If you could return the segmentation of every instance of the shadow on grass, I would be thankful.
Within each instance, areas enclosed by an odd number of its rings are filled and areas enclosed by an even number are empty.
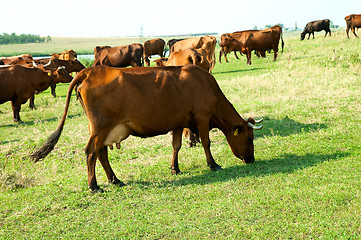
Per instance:
[[[317,165],[324,162],[331,161],[346,157],[350,155],[349,153],[339,152],[329,154],[321,155],[308,154],[303,156],[299,156],[294,154],[286,154],[271,160],[263,161],[257,161],[252,164],[234,166],[215,172],[210,170],[195,176],[176,178],[172,180],[162,181],[158,182],[156,186],[160,188],[174,186],[179,186],[195,184],[200,185],[210,184],[220,182],[226,182],[230,180],[235,180],[247,177],[259,177],[268,175],[279,174],[279,173],[284,174],[290,173]],[[154,186],[153,183],[142,181],[137,181],[133,182],[129,182],[130,185],[140,185],[146,187]]]
[[[233,73],[240,73],[244,72],[255,71],[265,69],[263,68],[252,68],[248,69],[241,69],[235,70],[223,71],[211,73],[216,76],[216,75],[220,74]]]
[[[35,121],[24,121],[26,122],[15,123],[3,125],[0,125],[0,128],[14,127],[20,125],[22,125],[31,126],[36,124]],[[61,120],[57,117],[54,117],[52,118],[45,119],[39,120],[36,121],[47,122],[52,122],[59,121]],[[67,119],[71,119],[82,115],[82,113],[77,113],[79,114],[75,114],[67,116]]]
[[[259,131],[255,131],[255,136],[257,137],[268,136],[282,136],[282,137],[300,133],[304,133],[308,132],[317,131],[321,129],[324,129],[328,127],[327,124],[319,123],[311,123],[309,124],[301,123],[287,117],[286,117],[282,119],[271,119],[265,115],[264,120],[261,124],[263,125],[263,129]]]

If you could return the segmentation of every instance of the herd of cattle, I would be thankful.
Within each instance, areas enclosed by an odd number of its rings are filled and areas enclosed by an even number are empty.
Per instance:
[[[120,185],[125,185],[115,175],[108,161],[108,147],[113,150],[113,143],[119,149],[120,143],[130,135],[142,137],[149,137],[172,132],[173,142],[173,156],[171,164],[172,173],[179,174],[178,157],[184,130],[194,139],[200,137],[206,156],[208,166],[213,170],[222,169],[214,160],[210,151],[209,130],[216,127],[224,133],[234,155],[247,163],[254,162],[253,131],[262,127],[255,124],[261,122],[252,118],[243,119],[224,95],[211,73],[216,63],[215,57],[216,39],[213,35],[183,39],[173,39],[168,41],[169,53],[168,59],[164,57],[165,41],[159,38],[146,41],[142,44],[132,44],[118,47],[98,46],[94,48],[94,65],[86,69],[77,59],[76,53],[72,50],[65,51],[59,54],[53,54],[51,58],[34,60],[28,53],[17,57],[1,59],[0,76],[0,104],[11,100],[15,122],[20,120],[19,112],[22,105],[30,98],[30,107],[35,109],[34,94],[44,91],[50,86],[55,97],[55,84],[71,82],[67,94],[65,110],[58,129],[51,135],[46,143],[31,155],[35,162],[45,157],[52,151],[62,132],[70,102],[71,94],[74,89],[88,119],[90,137],[85,149],[87,157],[88,185],[93,190],[99,190],[95,175],[95,163],[98,158],[107,174],[109,182]],[[253,51],[258,55],[265,56],[266,51],[274,50],[273,60],[277,59],[279,40],[283,48],[282,27],[277,25],[264,30],[252,30],[223,34],[220,40],[219,63],[223,54],[227,62],[226,54],[239,52],[246,55],[247,64],[251,64],[251,55]],[[331,35],[329,19],[308,23],[301,35],[301,41],[307,34],[324,30]],[[347,37],[350,28],[355,35],[355,28],[361,27],[361,15],[350,15],[345,18],[347,25]],[[156,54],[161,56],[156,62],[157,67],[142,67],[151,65],[149,57]],[[79,72],[74,78],[68,73]],[[123,68],[129,66],[135,68]]]

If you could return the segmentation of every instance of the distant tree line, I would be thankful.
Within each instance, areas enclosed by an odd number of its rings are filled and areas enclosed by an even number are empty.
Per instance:
[[[44,37],[40,37],[39,35],[29,34],[22,34],[18,35],[14,33],[10,34],[4,33],[2,34],[0,34],[0,44],[2,45],[11,44],[15,44],[34,43],[39,43],[50,42],[52,41],[50,36]]]

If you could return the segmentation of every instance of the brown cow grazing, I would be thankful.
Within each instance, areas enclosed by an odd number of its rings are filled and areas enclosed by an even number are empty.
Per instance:
[[[346,31],[348,39],[349,37],[349,31],[351,28],[352,33],[358,38],[358,37],[355,32],[355,27],[356,29],[361,28],[361,14],[351,14],[353,15],[349,15],[344,18],[346,21],[347,28]]]
[[[313,36],[313,40],[314,38],[314,34],[315,30],[317,32],[325,30],[325,37],[326,37],[328,32],[331,37],[330,22],[330,20],[328,19],[322,19],[324,20],[319,20],[310,22],[306,25],[302,33],[301,34],[301,41],[304,40],[306,34],[308,33],[308,38],[309,40],[311,33]]]
[[[113,67],[125,67],[130,66],[134,67],[139,66],[144,66],[142,55],[143,56],[143,44],[132,44],[128,45],[113,47],[105,46],[101,47],[97,47],[94,49],[95,55],[94,66],[101,65]]]
[[[70,49],[71,50],[66,50],[60,53],[54,53],[53,52],[52,57],[56,58],[59,58],[61,60],[73,60],[77,59],[77,54],[74,50]]]
[[[85,149],[87,157],[88,181],[89,188],[94,191],[99,190],[95,174],[95,168],[97,157],[101,163],[107,175],[109,182],[121,186],[125,185],[115,175],[108,161],[108,146],[115,144],[120,149],[120,142],[124,140],[130,135],[141,137],[150,137],[167,133],[173,130],[173,155],[171,163],[172,173],[180,173],[178,162],[178,155],[181,145],[183,128],[188,128],[199,134],[206,156],[208,166],[213,170],[222,169],[213,159],[210,149],[209,131],[213,128],[218,128],[224,133],[234,155],[247,163],[255,162],[253,141],[254,137],[253,130],[262,128],[254,126],[255,121],[252,117],[245,121],[238,113],[222,92],[214,77],[210,74],[196,66],[188,65],[174,67],[113,68],[100,66],[84,69],[76,76],[70,84],[66,101],[65,110],[58,128],[49,138],[43,147],[39,149],[31,155],[35,162],[47,156],[57,143],[63,129],[68,110],[72,91],[77,86],[77,96],[89,120],[90,137]]]
[[[161,58],[164,57],[164,50],[165,42],[163,39],[159,38],[155,39],[148,40],[143,43],[144,51],[143,57],[146,66],[150,66],[150,64],[149,57],[153,55],[158,54]]]
[[[35,92],[39,93],[47,89],[52,82],[57,81],[61,81],[70,77],[64,69],[58,69],[54,71],[44,71],[40,69],[36,68],[29,68],[19,65],[13,65],[15,66],[4,67],[0,68],[0,104],[11,101],[12,105],[14,121],[19,122],[21,121],[19,113],[21,108],[21,104],[24,104],[29,98],[33,97]]]
[[[206,71],[210,71],[210,65],[207,59],[207,54],[205,50],[201,49],[187,49],[180,51],[171,53],[169,57],[165,62],[165,58],[161,58],[156,61],[156,65],[159,66],[181,66],[189,64],[193,64],[198,66],[205,70]]]

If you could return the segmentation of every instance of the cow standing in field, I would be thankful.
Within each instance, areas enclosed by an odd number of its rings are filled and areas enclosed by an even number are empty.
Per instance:
[[[234,155],[247,163],[255,162],[253,141],[254,137],[253,130],[262,128],[255,126],[255,121],[252,117],[245,121],[238,113],[222,92],[214,77],[210,74],[196,66],[186,65],[187,66],[167,67],[117,68],[98,66],[82,70],[73,80],[70,84],[66,100],[65,110],[60,123],[57,129],[43,146],[31,155],[35,162],[47,156],[54,147],[62,132],[69,106],[72,91],[77,85],[77,95],[89,121],[90,137],[85,149],[87,157],[88,181],[89,188],[93,191],[99,190],[95,174],[96,159],[99,159],[107,175],[109,182],[121,186],[125,185],[115,175],[109,163],[108,156],[108,147],[113,150],[113,143],[119,150],[121,142],[131,135],[141,137],[150,137],[167,133],[173,130],[173,155],[171,165],[171,169],[174,174],[180,173],[178,162],[178,155],[181,145],[183,128],[188,128],[199,134],[205,153],[208,166],[213,170],[221,169],[212,156],[210,149],[209,131],[213,128],[218,128],[224,133]]]
[[[52,82],[57,81],[68,81],[73,78],[63,69],[58,69],[54,71],[49,71],[43,70],[36,68],[29,68],[19,65],[14,65],[0,68],[0,104],[11,101],[12,105],[14,121],[19,122],[21,121],[19,113],[21,108],[21,104],[24,104],[29,98],[33,98],[35,93],[39,93],[45,90],[49,87]]]
[[[358,38],[358,37],[355,32],[355,29],[361,28],[361,14],[353,14],[345,17],[347,29],[346,30],[347,36],[349,39],[349,31],[351,28],[352,33]]]
[[[139,66],[144,66],[142,55],[143,56],[143,44],[132,44],[128,45],[113,47],[107,46],[99,47],[99,46],[94,49],[95,58],[93,66],[104,65],[102,66],[119,67],[125,67],[130,66],[134,67]]]
[[[282,28],[278,24],[272,27],[264,30],[256,31],[245,31],[240,34],[225,36],[220,45],[221,47],[225,46],[230,47],[235,50],[246,54],[247,60],[247,64],[251,66],[251,54],[253,50],[260,52],[263,57],[266,50],[272,49],[274,52],[274,61],[276,61],[278,53],[278,47],[280,39],[282,44],[282,52],[284,45],[282,34]]]
[[[315,30],[317,32],[325,30],[325,37],[326,37],[328,32],[331,37],[330,22],[330,20],[328,19],[322,19],[324,20],[319,20],[310,22],[306,25],[302,33],[301,34],[301,41],[304,40],[306,34],[309,33],[308,38],[309,40],[311,33],[313,36],[313,40],[314,38],[314,34]]]
[[[161,58],[164,57],[164,50],[165,42],[163,39],[159,38],[155,39],[153,39],[145,41],[143,44],[144,51],[143,58],[146,66],[150,66],[150,64],[149,57],[153,55],[158,54]]]

